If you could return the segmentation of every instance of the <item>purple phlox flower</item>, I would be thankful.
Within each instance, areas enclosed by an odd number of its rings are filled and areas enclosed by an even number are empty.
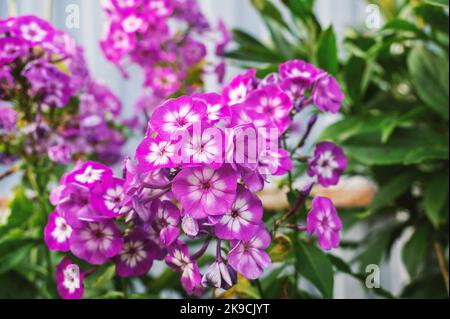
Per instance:
[[[253,237],[258,230],[262,221],[263,209],[261,201],[258,197],[242,186],[238,186],[237,193],[235,201],[229,211],[224,214],[220,220],[215,226],[215,233],[219,238],[229,240],[248,240]]]
[[[220,169],[216,170],[206,167],[185,168],[177,175],[173,182],[172,190],[176,198],[182,205],[184,210],[193,217],[197,219],[205,218],[210,215],[222,215],[230,209],[234,201],[236,194],[237,180],[237,176],[230,165],[223,165]]]
[[[182,218],[182,229],[184,233],[188,236],[192,237],[196,237],[199,233],[200,229],[200,226],[197,219],[193,218],[191,215],[184,213],[183,217]]]
[[[151,127],[158,132],[159,136],[164,139],[168,139],[172,136],[176,136],[181,131],[185,130],[191,125],[202,120],[206,116],[207,108],[206,104],[202,101],[196,100],[191,97],[181,97],[179,98],[170,100],[156,109],[150,121]]]
[[[214,124],[222,120],[230,118],[231,114],[230,108],[225,101],[225,99],[221,95],[214,93],[201,93],[193,95],[194,99],[198,99],[202,101],[206,104],[207,108],[206,115],[207,113],[207,118],[210,122]]]
[[[256,70],[250,70],[245,73],[237,76],[229,83],[229,85],[224,88],[223,93],[226,102],[231,106],[244,102],[248,95],[255,89],[256,77]]]
[[[252,92],[247,98],[244,103],[246,108],[255,112],[266,116],[277,125],[281,132],[285,132],[290,125],[291,121],[289,116],[293,106],[292,102],[288,95],[283,92],[276,85],[268,85],[262,89]]]
[[[51,25],[47,22],[37,17],[33,16],[21,16],[16,18],[14,22],[11,30],[13,35],[20,39],[25,41],[31,45],[35,45],[40,44],[44,42],[51,42],[55,33],[55,31]]]
[[[203,43],[196,41],[192,38],[188,38],[188,39],[183,46],[182,50],[184,62],[189,66],[193,66],[197,64],[203,59],[206,57],[207,51],[206,47]]]
[[[199,294],[202,290],[202,277],[199,270],[197,262],[192,260],[190,255],[188,246],[184,243],[178,240],[176,243],[168,248],[168,255],[165,259],[166,263],[172,268],[177,271],[182,272],[181,283],[184,288],[188,294],[195,295]]]
[[[271,260],[268,254],[263,250],[268,248],[270,244],[270,235],[263,225],[249,241],[232,241],[231,244],[232,249],[228,254],[228,262],[233,268],[247,278],[251,280],[259,278],[263,273],[265,268],[269,267],[271,264]]]
[[[303,99],[305,95],[307,89],[309,89],[311,85],[310,81],[305,79],[301,77],[296,77],[298,78],[290,78],[284,79],[280,86],[281,90],[285,92],[289,97],[292,101],[297,102],[301,99]]]
[[[259,164],[258,168],[259,172],[263,175],[271,175],[278,176],[283,175],[287,173],[292,170],[293,164],[289,154],[286,150],[278,147],[269,147],[260,153],[259,158]]]
[[[95,265],[101,265],[105,263],[110,259],[116,256],[123,249],[123,238],[118,227],[116,225],[111,219],[99,222],[81,222],[74,228],[70,240],[70,245],[71,251],[75,256]]]
[[[181,86],[181,81],[183,77],[183,74],[174,70],[172,67],[159,67],[159,66],[152,69],[147,70],[145,84],[153,89],[155,95],[162,98],[167,97],[173,94],[179,90]]]
[[[220,19],[218,24],[218,28],[217,28],[220,34],[220,39],[216,47],[216,55],[220,56],[224,53],[227,46],[232,40],[232,35],[222,19]]]
[[[316,233],[318,237],[318,242],[320,247],[325,250],[329,250],[339,247],[339,234],[342,228],[342,223],[332,202],[330,199],[323,197],[317,197],[313,199],[311,211],[309,213],[307,217],[307,230],[310,235]]]
[[[331,142],[322,142],[317,145],[313,156],[309,163],[308,175],[312,177],[317,177],[318,183],[325,187],[337,185],[341,176],[347,168],[347,161],[343,151],[340,147]]]
[[[45,236],[44,235],[45,242],[49,249],[55,251],[59,251],[68,252],[70,249],[70,239],[72,232],[72,227],[68,223],[66,219],[56,210],[48,216],[48,223],[45,228],[44,232]]]
[[[138,230],[134,230],[125,237],[123,247],[120,253],[114,258],[116,266],[116,273],[121,277],[128,277],[143,276],[147,274],[151,268],[154,260],[158,259],[160,248],[153,242],[147,239],[146,234]]]
[[[2,103],[0,100],[0,135],[4,133],[8,133],[14,131],[16,127],[17,123],[18,114],[17,113],[11,106],[7,105],[2,105]]]
[[[61,144],[54,145],[49,147],[48,150],[49,159],[56,163],[63,164],[68,164],[71,162],[72,156],[72,150],[71,146],[67,143],[59,143]]]
[[[26,44],[22,41],[16,38],[0,38],[0,65],[8,64],[12,62],[18,58],[24,55],[28,49]]]
[[[178,226],[180,219],[180,211],[176,205],[169,201],[154,200],[148,210],[147,209],[149,215],[143,222],[142,228],[148,233],[150,238],[162,247],[168,247],[175,242],[180,234],[180,230]]]
[[[100,184],[109,182],[113,175],[113,173],[111,169],[99,163],[88,161],[79,169],[74,171],[67,176],[67,183],[74,183],[86,187],[90,189]]]
[[[117,178],[112,178],[106,183],[99,184],[91,190],[91,199],[92,207],[103,217],[108,218],[112,218],[119,217],[121,214],[120,210],[122,202],[125,196],[124,189],[124,180]]]
[[[332,75],[324,74],[318,78],[315,84],[312,92],[312,96],[315,104],[319,109],[325,112],[338,113],[341,107],[342,103],[344,99],[344,94],[341,89],[337,81]]]
[[[83,280],[84,276],[83,273],[78,265],[73,263],[69,257],[65,257],[56,267],[56,273],[57,289],[60,296],[64,299],[81,299],[83,296]]]
[[[309,83],[309,86],[316,80],[319,75],[323,73],[323,71],[317,68],[313,65],[301,60],[291,60],[280,65],[280,74],[283,79],[294,78],[300,78],[304,80]]]
[[[173,168],[177,166],[177,163],[172,162],[175,155],[176,147],[171,141],[164,140],[158,137],[153,138],[147,136],[141,143],[138,147],[136,151],[136,158],[138,161],[138,167],[139,171],[144,173],[153,171],[157,169],[164,168]]]

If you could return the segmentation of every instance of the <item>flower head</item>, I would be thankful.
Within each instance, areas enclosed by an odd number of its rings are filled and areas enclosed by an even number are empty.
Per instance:
[[[202,278],[202,283],[205,287],[210,286],[217,288],[221,288],[225,290],[229,289],[237,283],[237,272],[228,264],[221,260],[217,260],[212,264],[208,267],[205,273]]]
[[[271,264],[271,260],[268,254],[263,250],[269,247],[270,243],[270,235],[263,225],[261,226],[254,236],[249,241],[232,241],[232,248],[228,255],[229,264],[237,271],[242,274],[247,278],[252,280],[260,277],[263,273],[265,268],[269,267]]]
[[[324,197],[316,197],[313,201],[311,210],[307,217],[307,230],[310,235],[316,233],[318,237],[318,242],[320,247],[325,250],[329,250],[339,247],[339,234],[342,228],[342,223],[331,200]]]
[[[197,219],[205,218],[211,215],[213,216],[222,215],[229,211],[234,201],[236,195],[237,177],[233,169],[228,165],[224,165],[220,169],[216,170],[206,167],[187,168],[182,170],[173,181],[173,191],[174,195],[181,203],[185,211],[193,217]]]
[[[70,241],[70,246],[71,250],[74,255],[95,265],[101,265],[105,263],[110,259],[116,256],[122,250],[123,244],[123,239],[119,229],[113,221],[109,220],[108,221],[96,222],[85,222],[79,223],[74,229]]]
[[[338,184],[340,177],[347,167],[347,161],[342,149],[330,142],[322,142],[317,145],[315,151],[313,158],[309,162],[308,175],[312,177],[316,176],[318,181],[322,186],[327,187]]]
[[[80,267],[72,262],[70,258],[66,257],[58,264],[56,270],[56,274],[57,288],[58,292],[62,298],[67,299],[81,299],[83,295],[84,288],[83,287],[83,273],[80,269]]]
[[[66,219],[57,211],[56,211],[49,215],[48,219],[48,223],[45,228],[44,232],[44,236],[45,242],[50,250],[62,251],[66,252],[70,250],[70,238],[73,230]]]
[[[321,111],[333,113],[338,113],[341,107],[342,103],[344,99],[344,94],[341,89],[337,81],[333,76],[329,75],[324,75],[319,77],[313,88],[312,95],[314,102]]]

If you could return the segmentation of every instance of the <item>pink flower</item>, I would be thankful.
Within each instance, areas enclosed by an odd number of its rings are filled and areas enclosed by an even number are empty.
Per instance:
[[[152,88],[155,95],[162,98],[167,97],[173,94],[180,89],[181,85],[181,81],[182,75],[170,67],[156,67],[152,69],[149,69],[146,75],[145,84]]]
[[[0,65],[8,64],[12,62],[16,59],[26,54],[27,46],[24,42],[16,38],[0,38]]]
[[[183,206],[183,208],[188,214],[197,219],[205,218],[211,215],[215,216],[224,214],[229,211],[234,201],[236,194],[237,182],[237,178],[236,174],[230,165],[223,165],[220,169],[216,170],[206,167],[187,168],[182,170],[174,179],[172,188],[174,195],[180,202]]]
[[[70,238],[73,230],[66,220],[58,211],[54,211],[48,218],[48,223],[45,228],[44,232],[44,236],[45,242],[50,250],[55,251],[61,251],[66,252],[70,250]]]
[[[315,232],[318,237],[318,242],[320,247],[325,250],[329,250],[339,247],[339,234],[342,228],[342,223],[331,200],[324,197],[317,197],[313,199],[311,211],[309,213],[307,217],[307,232],[311,235]]]
[[[192,124],[200,121],[205,117],[207,109],[206,105],[201,101],[195,100],[190,97],[182,97],[170,100],[156,109],[150,121],[151,127],[156,131],[157,131],[161,138],[169,140],[171,136],[175,136],[187,129]]]
[[[270,235],[263,225],[249,241],[233,241],[231,244],[232,249],[228,254],[228,259],[229,263],[235,270],[239,272],[247,278],[253,280],[259,278],[263,273],[265,268],[269,267],[271,264],[271,260],[268,254],[263,250],[268,248],[271,240]]]
[[[180,234],[180,230],[178,227],[180,220],[180,211],[176,205],[169,201],[154,200],[148,210],[149,213],[144,220],[142,220],[143,226],[139,226],[148,234],[150,239],[157,243],[162,247],[168,247],[175,242]]]
[[[206,57],[207,51],[207,50],[204,44],[200,42],[196,41],[191,38],[189,38],[184,45],[182,49],[182,52],[184,60],[188,66],[194,66],[200,62],[200,61]]]
[[[224,88],[223,93],[226,102],[231,106],[244,102],[248,95],[255,89],[256,76],[256,70],[250,70],[244,74],[236,76],[229,84],[229,85]]]
[[[91,196],[91,200],[92,206],[102,217],[107,218],[113,218],[121,216],[120,211],[122,202],[125,196],[124,189],[124,180],[117,178],[112,178],[109,183],[100,184],[92,189]]]
[[[325,112],[338,113],[341,107],[342,103],[344,99],[344,93],[342,92],[338,83],[334,77],[330,75],[324,75],[319,78],[315,84],[312,92],[312,96],[315,103],[319,109]]]
[[[280,74],[283,79],[298,78],[302,79],[311,85],[316,79],[319,75],[323,73],[323,72],[311,64],[301,60],[291,60],[280,65]]]
[[[32,45],[40,44],[45,41],[50,42],[54,35],[54,30],[49,23],[43,20],[33,16],[22,16],[17,18],[13,25],[14,25],[12,32],[17,37],[27,42]]]
[[[116,269],[116,273],[121,277],[128,277],[143,276],[147,274],[153,265],[153,261],[157,258],[160,249],[155,243],[150,241],[146,238],[146,234],[136,230],[125,237],[122,251],[115,257]]]
[[[258,197],[240,185],[237,191],[236,199],[231,208],[220,220],[215,226],[215,232],[218,238],[229,240],[248,240],[253,237],[258,230],[262,221],[263,210],[261,201]]]
[[[197,262],[192,260],[189,254],[189,249],[187,245],[180,241],[177,242],[177,243],[168,248],[168,255],[165,260],[167,264],[175,270],[182,272],[181,282],[183,287],[189,295],[199,295],[203,291],[202,282],[202,277],[199,270]]]
[[[58,292],[63,299],[81,299],[83,296],[83,273],[80,269],[78,265],[74,264],[69,257],[66,257],[57,265],[56,270],[56,274],[57,288]]]
[[[98,222],[82,222],[74,228],[70,241],[71,250],[74,255],[94,265],[101,265],[105,263],[110,259],[116,256],[122,250],[123,244],[123,239],[119,229],[113,221],[109,220],[108,221]]]
[[[88,161],[78,170],[76,170],[67,176],[66,183],[72,183],[86,187],[90,189],[99,184],[109,182],[113,174],[111,169],[101,164],[94,162]]]
[[[141,172],[148,172],[153,171],[160,168],[172,168],[178,165],[172,161],[175,154],[176,148],[170,141],[163,140],[158,137],[154,138],[150,137],[146,137],[141,143],[137,149],[136,154],[136,159],[139,161],[138,168]]]
[[[225,120],[231,116],[230,108],[225,101],[225,99],[221,95],[214,93],[200,93],[193,96],[195,100],[196,99],[200,100],[206,104],[207,108],[207,117],[210,122],[214,124],[221,120]]]
[[[277,125],[281,132],[284,132],[290,126],[291,121],[289,116],[293,106],[292,102],[288,95],[283,92],[276,85],[270,85],[258,90],[252,92],[245,101],[244,104],[247,109],[252,110],[259,114],[266,116]]]
[[[330,142],[322,142],[316,146],[315,152],[313,158],[309,162],[308,175],[312,177],[316,176],[319,183],[320,184],[325,187],[333,186],[338,184],[340,177],[347,168],[347,161],[342,149]]]

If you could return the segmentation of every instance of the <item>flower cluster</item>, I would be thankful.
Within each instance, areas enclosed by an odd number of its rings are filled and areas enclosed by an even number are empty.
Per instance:
[[[117,119],[121,111],[121,103],[107,88],[95,82],[90,75],[83,56],[83,51],[69,35],[52,27],[48,22],[34,16],[22,16],[0,21],[0,100],[7,101],[14,107],[15,112],[9,107],[0,107],[1,128],[0,139],[6,147],[0,151],[4,160],[13,156],[23,149],[29,154],[40,156],[47,153],[50,159],[57,163],[65,164],[84,155],[94,155],[101,160],[111,163],[120,159],[119,147],[124,141],[124,135],[116,128],[121,125]],[[8,136],[4,136],[7,130]]]
[[[222,61],[216,66],[205,62],[208,50],[204,42],[213,40],[217,42],[216,52],[218,56],[222,55],[227,44],[231,39],[231,35],[221,21],[217,29],[211,27],[202,12],[196,0],[134,0],[130,1],[116,0],[105,0],[102,4],[107,15],[106,35],[100,44],[107,59],[118,66],[126,76],[125,65],[133,63],[138,65],[143,70],[145,77],[145,86],[148,90],[137,104],[137,108],[145,110],[149,117],[154,108],[167,98],[175,94],[190,94],[203,85],[202,75],[207,72],[216,72],[221,81],[226,67]]]
[[[267,181],[273,176],[283,175],[292,170],[293,166],[289,152],[281,146],[282,137],[287,133],[297,106],[305,107],[305,100],[312,98],[321,103],[319,108],[335,112],[334,104],[339,102],[339,98],[316,86],[329,85],[333,87],[335,83],[330,76],[310,65],[297,61],[292,61],[281,66],[280,72],[259,81],[254,70],[238,75],[224,89],[222,94],[211,93],[186,96],[168,100],[155,110],[149,122],[147,133],[136,150],[135,160],[126,159],[122,178],[115,177],[111,169],[96,162],[79,163],[72,172],[63,177],[60,187],[52,193],[52,202],[57,208],[50,217],[45,233],[46,242],[51,250],[67,251],[95,266],[114,261],[117,275],[125,277],[146,275],[155,260],[163,260],[176,271],[181,273],[181,284],[189,295],[201,295],[208,286],[229,289],[236,283],[238,273],[251,280],[260,278],[272,261],[266,251],[271,243],[271,235],[263,221],[263,205],[257,193],[263,190]],[[339,242],[339,232],[342,226],[333,204],[329,199],[319,197],[314,199],[305,229],[310,234],[317,233],[322,249],[336,248]],[[314,157],[310,159],[310,175],[321,184],[334,185],[346,166],[342,150],[329,143],[318,144]],[[64,289],[63,297],[78,297],[81,276],[77,275],[77,285],[73,283],[73,271],[66,270],[59,280]],[[198,262],[208,249],[212,241],[216,242],[215,261],[202,272]],[[204,244],[193,253],[191,243],[194,239]],[[294,89],[285,83],[302,83],[302,88]],[[302,195],[309,195],[310,187]],[[325,85],[322,79],[329,79]]]

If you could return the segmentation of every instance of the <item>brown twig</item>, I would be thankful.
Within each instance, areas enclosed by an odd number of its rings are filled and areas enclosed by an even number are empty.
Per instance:
[[[18,166],[14,166],[12,167],[6,171],[4,173],[0,174],[0,181],[16,173],[19,169],[19,167]]]
[[[436,242],[434,244],[434,248],[438,259],[439,265],[440,270],[444,281],[445,287],[446,285],[447,295],[449,292],[449,274],[447,266],[445,261],[444,252],[442,247],[440,243]]]

